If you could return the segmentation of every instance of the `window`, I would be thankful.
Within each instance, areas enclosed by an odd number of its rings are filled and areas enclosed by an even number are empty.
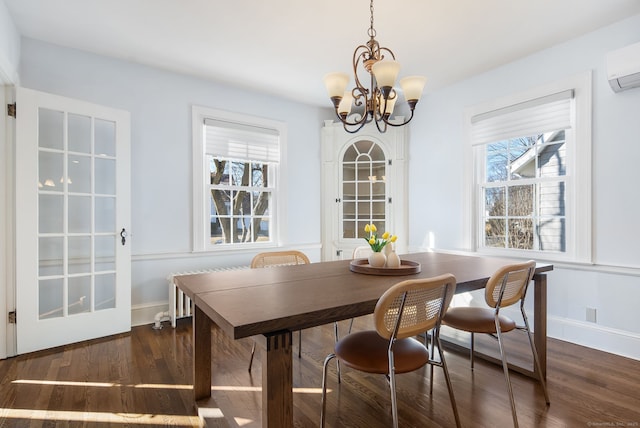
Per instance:
[[[475,202],[473,226],[476,248],[479,252],[556,260],[590,261],[591,254],[590,121],[591,98],[590,93],[591,81],[590,74],[581,78],[574,78],[562,83],[535,90],[521,97],[515,97],[490,105],[478,107],[468,113],[474,168],[473,193],[472,198]]]
[[[278,178],[281,165],[281,153],[284,129],[281,123],[213,110],[193,107],[194,144],[194,248],[201,251],[214,249],[278,245],[278,204],[279,197]]]
[[[484,226],[483,241],[480,246],[489,247],[549,251],[566,251],[565,209],[566,167],[565,130],[558,130],[548,133],[515,138],[488,144],[484,148],[483,160],[486,164],[484,179],[480,184],[483,207],[481,221]]]

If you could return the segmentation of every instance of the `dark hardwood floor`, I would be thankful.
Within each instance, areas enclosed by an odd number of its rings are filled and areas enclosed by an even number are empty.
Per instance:
[[[174,329],[167,325],[161,330],[154,330],[149,326],[135,327],[131,333],[21,356],[0,361],[0,427],[186,427],[199,425],[191,397],[191,328],[189,319],[185,319]],[[640,427],[640,362],[549,338],[548,367],[548,383],[551,405],[546,407],[540,386],[533,380],[514,373],[512,379],[520,427]],[[213,343],[213,399],[224,417],[214,419],[214,427],[260,427],[261,391],[261,367],[258,353],[252,373],[246,371],[252,340],[232,341],[215,328]],[[508,399],[501,367],[477,359],[475,370],[471,372],[467,355],[448,351],[446,355],[463,427],[508,427],[512,424]],[[342,384],[337,384],[334,363],[329,375],[328,427],[391,427],[390,404],[387,384],[383,377],[367,375],[344,369]],[[293,357],[295,427],[318,427],[320,404],[321,364],[333,344],[332,326],[305,330],[303,336],[302,358]],[[429,394],[428,369],[398,376],[399,419],[401,427],[455,427],[444,378],[440,369],[435,367],[433,396]],[[526,345],[517,334],[507,345],[509,354],[516,359],[527,359]],[[369,317],[357,319],[355,328],[368,328]]]

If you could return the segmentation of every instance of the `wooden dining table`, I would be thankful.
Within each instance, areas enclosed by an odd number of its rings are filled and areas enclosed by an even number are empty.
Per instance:
[[[401,259],[407,263],[420,264],[419,272],[406,275],[385,275],[354,272],[350,269],[350,260],[322,262],[304,265],[225,271],[176,276],[175,283],[193,301],[193,368],[194,398],[197,406],[210,399],[212,389],[211,330],[213,322],[230,337],[234,339],[253,337],[262,351],[262,426],[273,428],[293,428],[292,349],[292,332],[373,313],[377,300],[392,285],[403,280],[434,277],[441,274],[450,273],[457,277],[456,294],[484,288],[489,277],[501,266],[515,262],[509,259],[433,252],[402,254]],[[546,273],[554,269],[551,264],[537,264],[534,276],[534,340],[540,359],[542,375],[546,377]],[[519,371],[535,377],[535,372],[519,366]]]

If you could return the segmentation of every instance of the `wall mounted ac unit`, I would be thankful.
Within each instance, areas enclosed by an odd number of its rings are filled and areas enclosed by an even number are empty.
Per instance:
[[[636,87],[640,87],[640,42],[609,52],[606,57],[607,71],[607,77],[610,85],[614,92],[619,92]]]

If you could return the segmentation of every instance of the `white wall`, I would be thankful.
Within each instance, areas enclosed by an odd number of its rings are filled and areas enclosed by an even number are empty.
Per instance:
[[[226,254],[192,254],[191,209],[192,168],[191,143],[191,106],[198,105],[253,115],[286,122],[288,129],[286,174],[281,178],[287,182],[288,195],[283,195],[287,201],[286,222],[288,235],[284,244],[289,247],[301,248],[314,260],[320,260],[320,128],[327,114],[325,110],[237,89],[209,81],[193,78],[123,61],[106,58],[29,39],[22,39],[20,74],[22,86],[126,110],[131,113],[132,143],[132,217],[131,238],[133,259],[132,272],[132,304],[135,310],[151,312],[166,303],[168,296],[166,277],[171,272],[226,266],[247,265],[255,252]]]
[[[18,83],[18,68],[20,53],[20,37],[7,8],[3,1],[0,1],[0,84],[5,83]]]
[[[428,95],[419,104],[412,125],[410,151],[410,245],[417,249],[432,235],[436,249],[468,250],[469,237],[464,222],[464,159],[467,142],[464,134],[463,113],[465,108],[561,79],[593,69],[593,206],[594,266],[558,266],[549,276],[549,332],[552,336],[640,359],[640,312],[637,307],[640,297],[640,200],[637,188],[637,166],[640,160],[640,89],[614,94],[606,81],[605,56],[607,52],[640,41],[640,14],[618,23]],[[586,323],[586,307],[597,309],[597,323]]]

